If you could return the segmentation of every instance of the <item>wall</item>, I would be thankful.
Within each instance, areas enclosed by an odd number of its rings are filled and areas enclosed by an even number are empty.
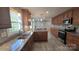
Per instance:
[[[46,30],[50,28],[51,23],[51,19],[49,18],[36,17],[35,17],[33,18],[32,19],[32,29],[33,31],[38,30]]]

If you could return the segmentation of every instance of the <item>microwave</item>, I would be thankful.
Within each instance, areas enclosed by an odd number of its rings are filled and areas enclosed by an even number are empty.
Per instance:
[[[72,24],[73,23],[73,19],[71,18],[68,18],[64,19],[63,23],[66,24]]]

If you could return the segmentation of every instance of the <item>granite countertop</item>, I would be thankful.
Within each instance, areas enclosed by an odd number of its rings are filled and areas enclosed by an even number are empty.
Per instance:
[[[16,41],[18,37],[13,40],[11,40],[7,42],[0,46],[0,51],[12,51],[11,48],[12,44],[16,42]],[[14,51],[20,51],[27,42],[33,33],[34,32],[30,32],[30,34],[24,39],[20,38],[22,39],[18,39],[19,40],[23,41],[22,42],[21,46],[18,46],[20,47],[16,50]],[[20,37],[20,36],[19,35],[19,37]]]
[[[19,51],[20,51],[27,42],[32,35],[34,33],[32,32],[27,36],[28,37],[22,40],[24,40],[22,45],[16,50]]]

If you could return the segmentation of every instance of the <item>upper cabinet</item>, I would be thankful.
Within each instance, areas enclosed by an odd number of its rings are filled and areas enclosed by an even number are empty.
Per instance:
[[[22,9],[22,17],[24,25],[29,25],[29,19],[31,18],[31,14],[29,10],[25,9]]]
[[[52,24],[59,25],[61,25],[63,22],[63,15],[62,14],[57,16],[53,18],[52,19]]]
[[[66,18],[68,18],[70,19],[73,15],[71,14],[73,14],[72,10],[73,9],[69,10],[63,13],[64,20]]]
[[[61,14],[60,14],[57,16],[53,18],[52,19],[52,24],[59,25],[63,24],[63,20],[67,18],[71,19],[73,16],[73,10],[71,9],[67,11]]]
[[[63,24],[63,19],[64,21],[63,16],[62,14],[58,16],[58,21],[57,19],[58,23],[56,24],[60,25]]]
[[[75,25],[79,24],[79,8],[74,8],[73,11],[73,24],[75,24]]]
[[[10,15],[9,8],[7,7],[0,7],[0,29],[12,28],[11,27]]]
[[[52,17],[52,24],[56,25],[58,23],[57,18],[58,17],[54,17],[53,19]]]
[[[30,21],[29,23],[31,16],[31,12],[27,9],[22,9],[22,15],[23,25],[24,31],[26,31],[30,30],[29,25],[30,25]]]

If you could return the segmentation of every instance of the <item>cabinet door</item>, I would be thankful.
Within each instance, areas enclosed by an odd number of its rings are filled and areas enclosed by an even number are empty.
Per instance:
[[[68,17],[67,12],[65,12],[64,14],[63,12],[63,17],[64,19]]]
[[[39,40],[39,36],[38,32],[34,32],[34,41],[38,41]]]
[[[33,37],[31,36],[22,49],[22,51],[31,51],[33,47]]]
[[[10,15],[9,8],[7,7],[0,7],[0,26],[1,30],[3,28],[10,28],[11,26]]]
[[[76,40],[75,35],[74,37],[72,33],[67,33],[67,43],[68,47],[73,47],[71,48],[76,47],[73,45],[76,45]]]
[[[79,50],[79,36],[78,36],[76,37],[75,38],[76,44],[76,48],[78,48]]]
[[[68,11],[68,18],[69,18],[73,17],[73,13],[72,9]]]
[[[58,24],[57,22],[58,26],[59,25],[63,24],[63,19],[64,21],[63,16],[64,15],[59,15],[57,19]]]
[[[52,24],[55,24],[55,18],[52,18]]]
[[[31,14],[29,10],[25,9],[22,9],[22,16],[24,25],[30,25],[28,24],[29,22],[30,17],[31,19]]]
[[[70,10],[66,11],[68,12],[63,13],[64,20],[66,18],[71,18],[73,13],[72,14],[72,9]]]
[[[79,25],[79,8],[75,8],[74,10],[73,8],[73,24],[77,25],[78,23]]]
[[[41,35],[42,42],[43,41],[47,41],[48,39],[48,35],[47,30],[46,32],[42,32]]]
[[[61,25],[63,22],[63,15],[61,15],[63,14],[59,15],[55,17],[52,19],[52,23],[56,25]]]
[[[57,17],[54,17],[52,20],[52,24],[57,25],[58,21],[57,22]]]

